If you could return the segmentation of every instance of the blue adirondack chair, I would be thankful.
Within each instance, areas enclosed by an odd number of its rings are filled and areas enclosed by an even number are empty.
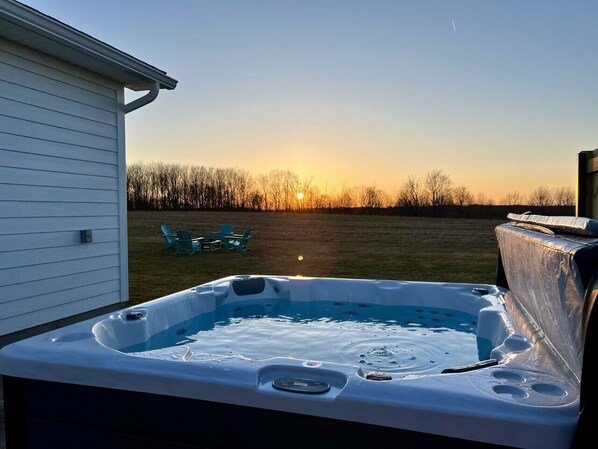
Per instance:
[[[161,228],[165,242],[165,244],[162,249],[167,249],[176,247],[176,243],[177,237],[171,229],[170,226],[165,224],[161,226]]]
[[[197,252],[201,252],[201,244],[200,239],[192,239],[191,235],[188,231],[184,230],[178,230],[176,236],[177,234],[176,247],[176,254],[183,254],[192,255]]]
[[[225,248],[230,249],[241,252],[245,252],[249,250],[247,247],[247,243],[251,236],[252,228],[248,228],[243,235],[227,235],[224,240]]]
[[[219,240],[223,242],[225,241],[225,237],[230,235],[234,235],[233,230],[233,225],[231,224],[224,224],[220,227],[220,231],[212,231],[210,232],[210,236],[212,240]]]

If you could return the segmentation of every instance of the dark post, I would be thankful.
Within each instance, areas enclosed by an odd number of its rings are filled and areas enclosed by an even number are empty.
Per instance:
[[[598,218],[598,149],[591,151],[583,151],[578,154],[578,173],[576,211],[577,216],[592,218]]]

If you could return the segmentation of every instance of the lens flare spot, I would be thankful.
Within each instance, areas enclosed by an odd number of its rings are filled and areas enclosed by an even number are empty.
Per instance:
[[[303,256],[301,255],[299,255],[298,258],[299,261],[302,261],[303,260]]]

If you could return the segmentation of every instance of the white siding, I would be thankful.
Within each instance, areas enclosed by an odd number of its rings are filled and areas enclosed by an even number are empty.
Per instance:
[[[123,91],[122,86],[48,56],[0,39],[0,336],[9,333],[126,300],[127,296],[127,266],[124,136]],[[93,244],[81,244],[79,230],[93,229]]]

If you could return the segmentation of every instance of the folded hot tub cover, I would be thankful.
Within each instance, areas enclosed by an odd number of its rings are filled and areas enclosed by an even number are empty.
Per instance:
[[[539,225],[554,231],[572,234],[587,236],[598,237],[598,220],[582,217],[558,216],[545,216],[527,213],[523,214],[519,214],[509,213],[507,218],[515,222],[535,225]]]
[[[598,265],[598,221],[583,218],[509,214],[507,218],[518,221],[498,226],[496,232],[503,266],[509,290],[506,300],[518,305],[527,319],[529,329],[537,329],[535,338],[544,339],[564,368],[579,381],[581,375],[583,344],[582,317],[586,289]],[[537,232],[535,228],[548,228],[555,233]],[[526,223],[521,228],[518,223]]]

